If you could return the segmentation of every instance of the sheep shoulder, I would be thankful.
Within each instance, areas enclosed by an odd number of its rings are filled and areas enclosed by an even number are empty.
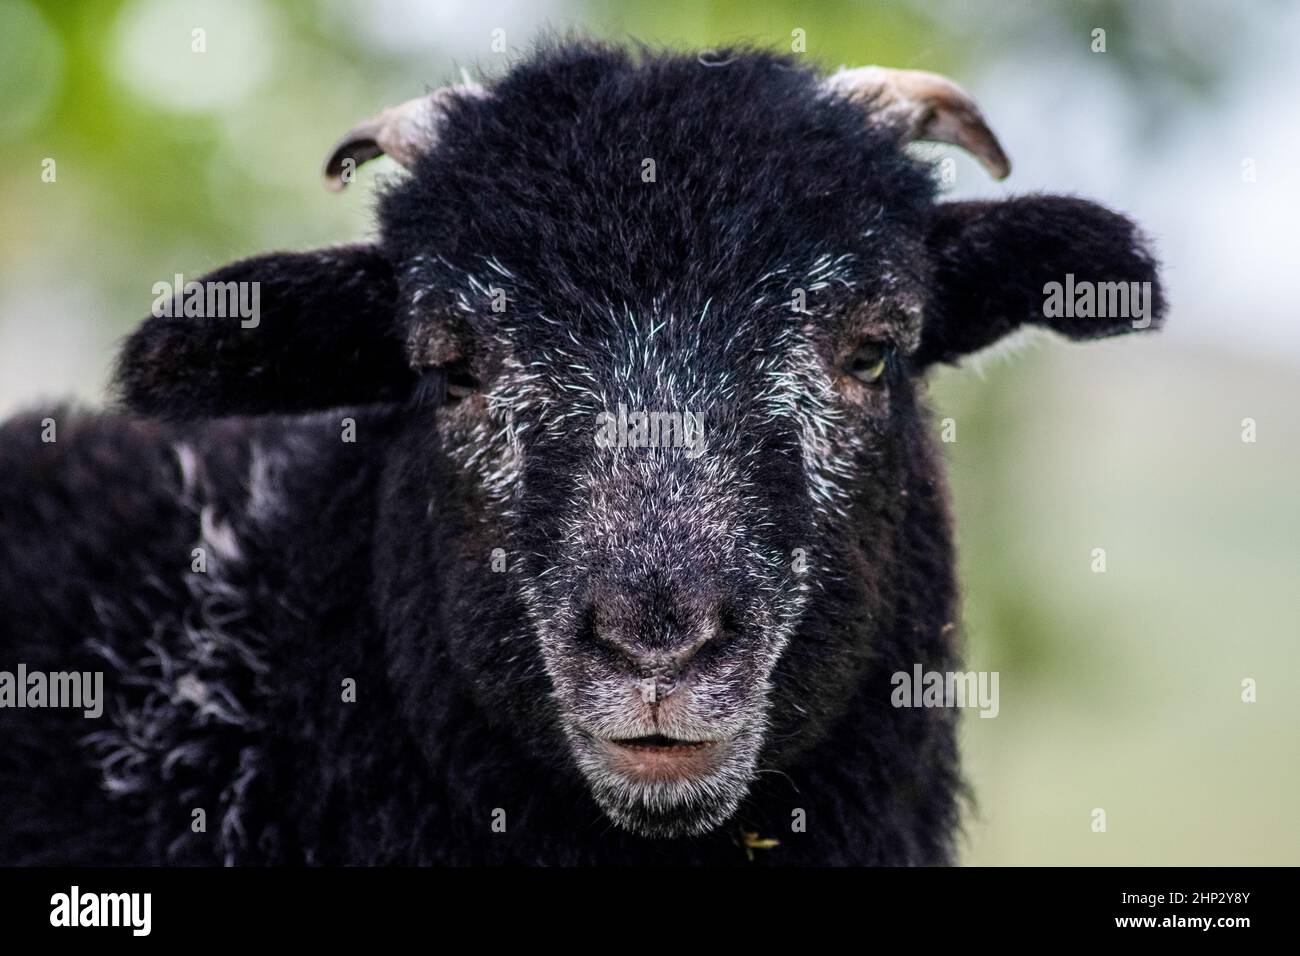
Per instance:
[[[9,826],[0,842],[4,862],[268,862],[288,857],[271,794],[278,772],[270,723],[311,695],[290,683],[301,675],[275,666],[311,645],[355,645],[318,632],[322,615],[348,634],[364,632],[367,522],[355,512],[373,455],[341,439],[343,414],[288,420],[235,418],[182,424],[58,408],[18,415],[0,426],[0,649],[6,664],[49,672],[103,673],[103,714],[92,720],[75,711],[8,710],[0,715],[0,789]],[[332,596],[313,607],[312,590]],[[339,605],[355,620],[344,627]],[[51,820],[67,832],[50,833]]]

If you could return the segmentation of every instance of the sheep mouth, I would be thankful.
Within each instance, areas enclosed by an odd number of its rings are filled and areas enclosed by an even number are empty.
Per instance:
[[[673,728],[659,726],[653,734],[630,735],[618,728],[601,730],[573,727],[571,738],[579,765],[599,806],[614,823],[635,834],[652,839],[699,835],[712,831],[732,815],[747,792],[753,776],[759,740],[756,728],[748,723],[723,726],[680,728],[688,736],[676,737],[660,731]]]
[[[713,774],[725,760],[729,748],[725,740],[690,740],[675,738],[660,734],[625,738],[598,738],[596,742],[606,767],[628,780],[645,784],[683,782],[702,779]]]
[[[718,741],[704,740],[687,740],[675,738],[659,734],[653,734],[639,737],[610,739],[609,743],[622,748],[633,750],[661,752],[672,751],[692,751],[715,746]]]

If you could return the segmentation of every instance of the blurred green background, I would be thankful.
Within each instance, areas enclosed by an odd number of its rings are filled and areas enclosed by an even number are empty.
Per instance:
[[[369,183],[395,169],[386,159],[363,169],[359,185],[338,197],[322,191],[317,169],[335,136],[378,108],[456,78],[463,67],[496,75],[545,28],[703,48],[743,39],[789,50],[801,29],[808,58],[827,67],[876,63],[950,72],[977,96],[1016,164],[1007,184],[992,184],[965,156],[956,156],[955,198],[1047,190],[1085,194],[1132,213],[1149,229],[1165,259],[1173,309],[1164,335],[1078,347],[1039,337],[934,378],[933,405],[955,423],[957,441],[947,444],[959,531],[968,667],[1001,672],[999,717],[964,719],[965,764],[979,801],[967,820],[962,859],[971,864],[1300,864],[1300,488],[1300,346],[1295,219],[1300,209],[1300,12],[1293,3],[1123,2],[609,2],[554,0],[260,2],[256,0],[0,0],[0,415],[51,397],[99,402],[115,343],[150,308],[153,282],[195,276],[243,254],[358,239],[372,229]],[[1258,702],[1241,702],[1244,678],[1258,682]],[[1107,811],[1106,833],[1091,830],[1093,808]],[[1093,548],[1106,549],[1106,573],[1093,573]],[[1256,421],[1257,442],[1241,441],[1244,418]],[[493,52],[496,29],[512,52]]]

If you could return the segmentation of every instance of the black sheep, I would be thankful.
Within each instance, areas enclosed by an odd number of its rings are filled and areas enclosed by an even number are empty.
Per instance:
[[[441,90],[352,131],[328,162],[327,180],[340,187],[359,162],[388,151],[411,171],[383,191],[375,243],[246,259],[206,279],[260,285],[257,318],[154,314],[124,345],[116,382],[129,413],[50,411],[9,420],[0,445],[0,669],[105,671],[106,713],[96,721],[69,710],[0,709],[0,862],[933,864],[951,861],[961,790],[952,708],[893,707],[891,675],[958,666],[954,562],[942,470],[923,396],[924,375],[1030,323],[1088,339],[1160,322],[1156,263],[1130,220],[1087,201],[1046,195],[962,204],[938,201],[932,168],[902,149],[911,138],[956,142],[1003,176],[1008,163],[972,101],[936,76],[865,68],[825,79],[788,57],[740,49],[702,58],[565,43],[542,49],[493,84]],[[1146,321],[1044,308],[1046,283],[1150,283]]]

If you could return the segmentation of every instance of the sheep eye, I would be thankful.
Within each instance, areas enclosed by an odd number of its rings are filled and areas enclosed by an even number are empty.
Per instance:
[[[449,402],[459,401],[478,391],[481,384],[466,365],[461,362],[443,369],[446,385],[446,395]]]
[[[887,354],[884,346],[872,343],[860,345],[847,364],[846,371],[859,381],[865,384],[872,384],[878,381],[883,375],[887,366]]]
[[[481,384],[466,364],[458,362],[448,365],[428,366],[424,369],[417,385],[415,396],[417,403],[422,405],[455,404],[479,390]]]

